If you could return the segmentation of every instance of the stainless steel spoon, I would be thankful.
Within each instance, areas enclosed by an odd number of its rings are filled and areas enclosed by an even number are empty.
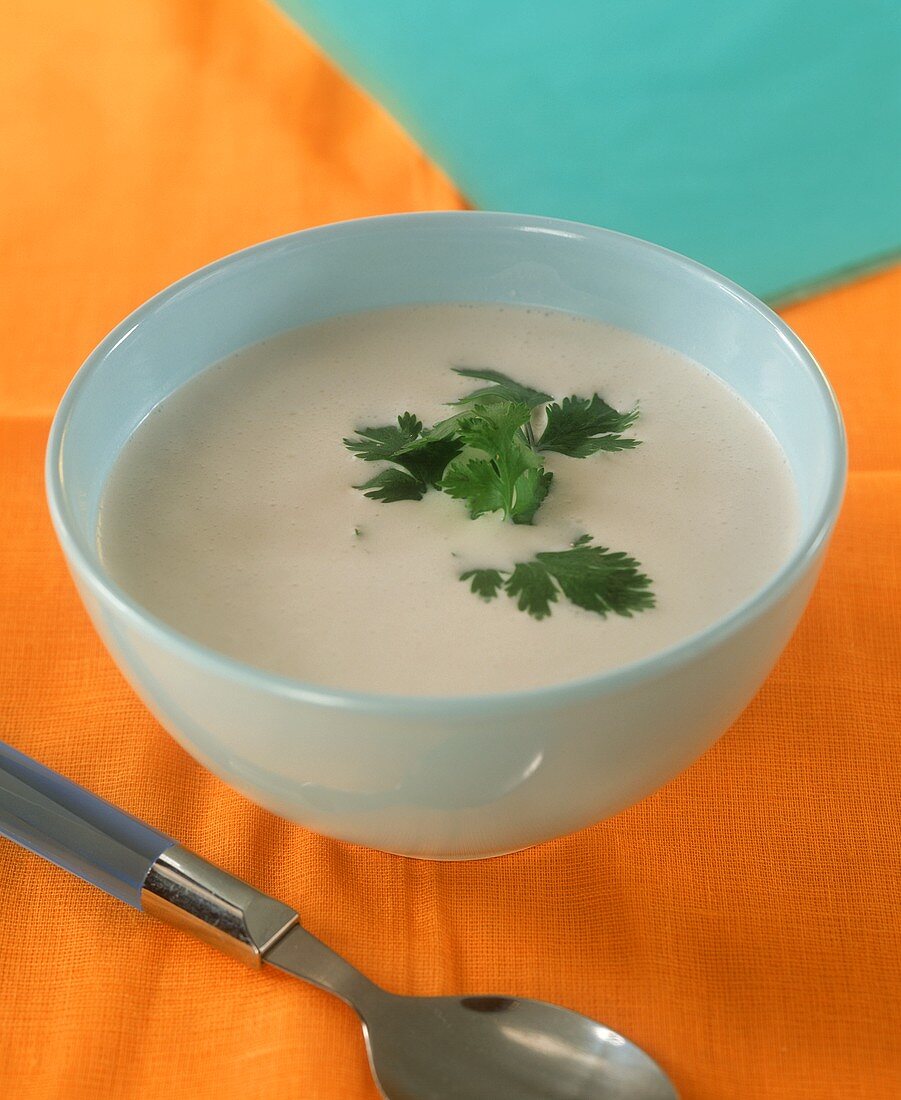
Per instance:
[[[225,872],[108,803],[0,742],[0,833],[145,912],[169,922],[253,966],[270,965],[338,996],[354,1008],[361,1019],[373,1076],[386,1100],[678,1100],[674,1087],[652,1059],[623,1036],[587,1018],[551,1004],[502,996],[400,997],[378,987],[302,927],[294,910]]]

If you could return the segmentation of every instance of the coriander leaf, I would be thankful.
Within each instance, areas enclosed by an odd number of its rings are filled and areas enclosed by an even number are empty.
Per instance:
[[[460,574],[460,579],[464,581],[471,578],[471,591],[486,600],[494,599],[504,583],[504,578],[500,571],[493,569],[473,569]]]
[[[551,614],[550,604],[557,601],[558,596],[557,589],[546,568],[537,561],[516,564],[513,571],[505,585],[505,589],[508,595],[514,598],[518,597],[517,606],[539,620]]]
[[[404,500],[421,500],[428,487],[424,482],[405,471],[389,467],[365,483],[354,487],[365,491],[364,495],[370,499],[388,503]]]
[[[477,404],[465,414],[458,416],[458,435],[465,444],[491,455],[500,451],[512,440],[518,443],[517,432],[530,418],[530,411],[527,405],[521,402],[500,401],[489,404]],[[542,460],[535,458],[535,464],[540,465]]]
[[[469,408],[462,408],[451,416],[436,422],[433,426],[424,430],[423,434],[423,438],[432,441],[455,437],[458,431],[460,417],[470,414]]]
[[[422,430],[422,422],[413,414],[406,412],[399,416],[397,426],[365,427],[356,429],[359,439],[345,438],[343,442],[357,457],[366,461],[393,460],[396,453],[418,438]]]
[[[637,447],[640,441],[621,436],[639,417],[638,407],[621,414],[604,401],[597,393],[589,399],[576,396],[564,398],[562,402],[549,405],[547,412],[547,424],[536,446],[539,451],[554,451],[574,458],[583,458],[600,451],[618,451]]]
[[[525,471],[517,480],[515,486],[515,497],[511,520],[516,524],[532,525],[535,514],[547,495],[554,477],[553,473],[540,468],[533,468]]]
[[[520,430],[529,419],[530,411],[526,404],[499,401],[489,405],[475,405],[470,414],[460,416],[458,422],[458,437],[465,449],[447,468],[439,487],[453,497],[465,501],[473,518],[490,511],[503,511],[505,518],[513,518],[516,522],[529,523],[549,488],[550,477],[523,476],[528,471],[541,471],[542,461],[528,445]],[[472,451],[483,453],[487,458],[472,457]]]
[[[622,552],[613,552],[604,547],[590,545],[590,538],[584,536],[568,550],[557,552],[544,552],[536,554],[536,560],[556,581],[569,600],[576,605],[605,617],[610,611],[625,617],[654,606],[654,596],[650,589],[651,580],[640,571],[640,565],[635,559]]]
[[[551,615],[551,605],[557,602],[560,590],[575,605],[605,617],[611,612],[627,617],[655,606],[655,601],[648,577],[641,573],[639,563],[624,553],[593,545],[591,535],[582,535],[568,550],[557,552],[540,552],[530,561],[517,563],[505,580],[503,570],[471,570],[460,576],[462,580],[472,578],[472,591],[490,599],[502,588],[517,601],[517,607],[539,620]]]
[[[491,461],[482,459],[469,459],[452,462],[446,471],[438,487],[453,498],[465,501],[472,518],[495,511],[505,510],[505,499],[501,482],[497,470]]]
[[[428,485],[437,486],[450,462],[459,455],[463,448],[462,444],[454,438],[433,438],[426,436],[414,441],[395,453],[392,460],[405,468],[415,477]]]
[[[462,449],[462,445],[450,437],[433,438],[431,434],[422,435],[422,422],[414,415],[408,412],[399,416],[397,426],[367,427],[358,429],[358,439],[344,439],[345,446],[364,461],[391,461],[405,468],[415,479],[428,485],[434,485],[439,482],[447,465]]]
[[[451,404],[461,405],[476,402],[483,404],[491,403],[495,401],[504,401],[524,404],[530,409],[546,404],[552,400],[551,395],[521,384],[496,370],[477,368],[453,367],[454,372],[462,376],[486,381],[493,384],[478,389]]]

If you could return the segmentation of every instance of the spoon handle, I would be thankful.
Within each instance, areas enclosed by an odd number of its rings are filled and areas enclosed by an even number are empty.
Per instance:
[[[297,922],[297,912],[175,843],[172,839],[0,741],[0,834],[131,905],[178,927],[253,966],[261,966],[263,953]]]
[[[170,838],[0,741],[0,834],[95,885],[137,909],[141,909],[141,890],[150,867],[159,856],[175,843]]]

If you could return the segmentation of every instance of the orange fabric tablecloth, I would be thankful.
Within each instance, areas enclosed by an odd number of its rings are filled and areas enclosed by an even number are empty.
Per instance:
[[[547,998],[599,1018],[635,1038],[670,1070],[685,1099],[889,1100],[901,1095],[899,917],[901,670],[898,543],[901,526],[901,371],[897,346],[901,269],[876,276],[785,312],[829,373],[847,416],[853,466],[846,506],[820,585],[795,639],[747,713],[701,761],[645,803],[578,835],[500,860],[459,865],[407,861],[317,837],[250,804],[200,768],[169,739],[131,694],[87,622],[57,551],[43,501],[41,467],[50,414],[72,373],[92,345],[128,310],[177,276],[240,245],[314,222],[391,210],[461,205],[461,198],[373,103],[356,91],[273,11],[252,0],[198,3],[36,0],[2,10],[0,228],[2,367],[0,458],[0,702],[3,738],[299,908],[307,926],[383,984],[409,994],[492,991]],[[337,1000],[279,975],[246,971],[223,956],[131,910],[5,841],[0,841],[0,1093],[16,1100],[248,1100],[282,1096],[306,1100],[373,1100],[357,1024]]]

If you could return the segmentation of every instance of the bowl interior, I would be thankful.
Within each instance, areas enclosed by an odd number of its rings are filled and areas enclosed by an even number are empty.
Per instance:
[[[60,406],[50,446],[50,493],[59,521],[85,557],[101,570],[94,539],[100,498],[112,464],[125,441],[154,406],[197,372],[240,348],[293,327],[343,313],[413,302],[468,301],[510,302],[565,310],[612,323],[663,343],[699,361],[742,395],[770,426],[787,454],[800,495],[803,543],[834,518],[843,479],[844,447],[841,425],[831,392],[803,345],[765,306],[714,273],[656,246],[601,229],[546,219],[500,214],[447,213],[397,216],[341,223],[267,242],[221,260],[161,292],[119,325],[90,356]]]

